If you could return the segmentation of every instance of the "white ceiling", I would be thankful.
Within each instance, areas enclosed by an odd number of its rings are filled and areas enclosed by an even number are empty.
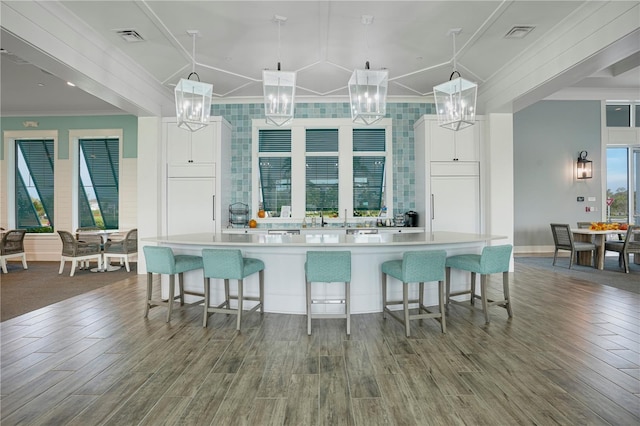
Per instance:
[[[453,40],[447,33],[451,28],[463,28],[456,38],[458,70],[464,78],[477,82],[481,88],[510,64],[532,54],[540,41],[552,34],[562,34],[565,25],[591,1],[299,1],[123,1],[73,1],[49,2],[40,7],[55,12],[56,17],[74,20],[79,39],[91,39],[106,46],[106,50],[127,56],[139,66],[136,72],[153,83],[171,99],[173,88],[180,78],[186,78],[193,66],[191,30],[196,30],[195,69],[202,81],[213,83],[216,102],[233,102],[259,99],[262,95],[262,69],[275,69],[279,61],[285,71],[297,71],[297,100],[331,100],[348,98],[347,82],[353,70],[369,61],[372,68],[387,68],[389,72],[389,98],[400,100],[422,99],[431,95],[433,86],[447,80],[452,70]],[[26,42],[1,56],[0,114],[4,116],[82,114],[137,113],[100,99],[111,100],[108,83],[98,87],[78,81],[78,87],[71,88],[58,78],[68,76],[51,65],[46,52]],[[577,71],[574,80],[567,78],[566,86],[588,90],[617,89],[616,93],[637,92],[640,87],[640,40],[637,51],[621,60],[614,54],[610,63],[602,63],[592,76],[586,79]],[[522,39],[508,39],[504,36],[513,26],[535,26],[534,30]],[[128,44],[114,30],[136,30],[144,40]],[[280,42],[275,15],[288,18],[280,27]],[[362,24],[363,15],[373,16],[371,25]],[[3,20],[3,38],[8,36]],[[115,66],[106,59],[104,67]]]

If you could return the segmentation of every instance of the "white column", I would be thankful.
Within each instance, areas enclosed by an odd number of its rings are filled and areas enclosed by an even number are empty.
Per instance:
[[[514,238],[514,181],[513,158],[513,115],[505,113],[487,114],[485,142],[485,180],[486,233],[490,234],[507,236],[507,241],[500,240],[495,244],[513,244]],[[509,269],[513,271],[513,260]]]
[[[162,193],[164,186],[162,167],[162,121],[160,117],[146,117],[138,119],[138,171],[137,175],[138,195],[138,238],[162,236],[162,214],[164,207]],[[142,252],[144,243],[139,245],[138,263],[137,268],[138,274],[146,274],[146,266]]]

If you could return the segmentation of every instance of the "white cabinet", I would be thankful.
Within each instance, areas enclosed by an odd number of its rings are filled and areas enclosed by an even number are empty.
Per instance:
[[[177,122],[165,122],[166,134],[167,158],[168,164],[190,164],[194,163],[211,164],[216,162],[216,153],[217,147],[215,146],[218,142],[214,136],[215,128],[210,125],[203,128],[195,132],[190,131],[177,126]]]
[[[425,120],[424,123],[428,127],[430,146],[430,154],[429,161],[479,161],[480,157],[479,148],[479,133],[480,127],[478,123],[458,131],[454,131],[438,126],[437,121]]]
[[[432,176],[431,181],[431,227],[433,231],[451,231],[469,233],[476,233],[480,231],[480,199],[479,176]]]
[[[415,139],[414,143],[416,167],[416,194],[415,209],[419,215],[419,226],[424,226],[426,231],[445,231],[481,233],[483,229],[482,214],[481,168],[482,122],[480,116],[476,124],[457,132],[439,127],[435,116],[424,116],[414,124]]]
[[[199,178],[177,178],[168,178],[167,191],[167,221],[168,225],[167,234],[172,235],[208,232],[216,232],[216,212],[215,179],[207,177]]]
[[[167,235],[173,235],[204,232],[219,232],[228,224],[229,218],[228,209],[231,199],[231,125],[221,117],[212,117],[209,125],[195,132],[191,132],[177,127],[175,119],[164,119],[163,124],[163,138],[165,150],[165,187],[166,215],[163,222]]]

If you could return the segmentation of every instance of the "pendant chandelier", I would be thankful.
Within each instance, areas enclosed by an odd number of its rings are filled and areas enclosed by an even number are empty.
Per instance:
[[[366,125],[370,125],[382,119],[386,114],[386,102],[388,82],[388,70],[371,70],[368,60],[365,65],[365,69],[355,69],[348,83],[351,113],[353,122]],[[363,15],[361,21],[363,25],[370,25],[373,21],[373,16],[367,15]]]
[[[191,30],[186,32],[192,36],[193,41],[192,60],[192,70],[188,77],[180,80],[175,89],[176,110],[177,122],[178,126],[194,132],[208,125],[210,116],[213,85],[206,83],[201,83],[198,75],[195,71],[195,40],[198,34],[198,30]],[[193,75],[197,80],[190,80]]]
[[[456,60],[456,54],[455,39],[456,35],[460,33],[462,29],[450,29],[448,35],[453,36],[453,70],[448,81],[434,87],[433,90],[435,100],[438,123],[441,126],[456,131],[475,124],[477,88],[477,84],[461,78],[461,74],[457,71]],[[458,78],[453,78],[456,73]]]
[[[267,70],[263,70],[264,109],[266,122],[277,126],[281,126],[289,122],[293,119],[294,115],[296,76],[296,72],[289,72],[281,71],[280,54],[280,27],[288,18],[276,15],[273,21],[278,24],[278,56],[277,71]]]

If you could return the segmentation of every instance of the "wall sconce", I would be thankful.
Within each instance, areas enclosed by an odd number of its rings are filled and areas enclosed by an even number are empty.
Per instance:
[[[581,151],[578,157],[576,167],[576,175],[577,179],[592,179],[592,161],[586,159],[588,154],[587,151]]]

